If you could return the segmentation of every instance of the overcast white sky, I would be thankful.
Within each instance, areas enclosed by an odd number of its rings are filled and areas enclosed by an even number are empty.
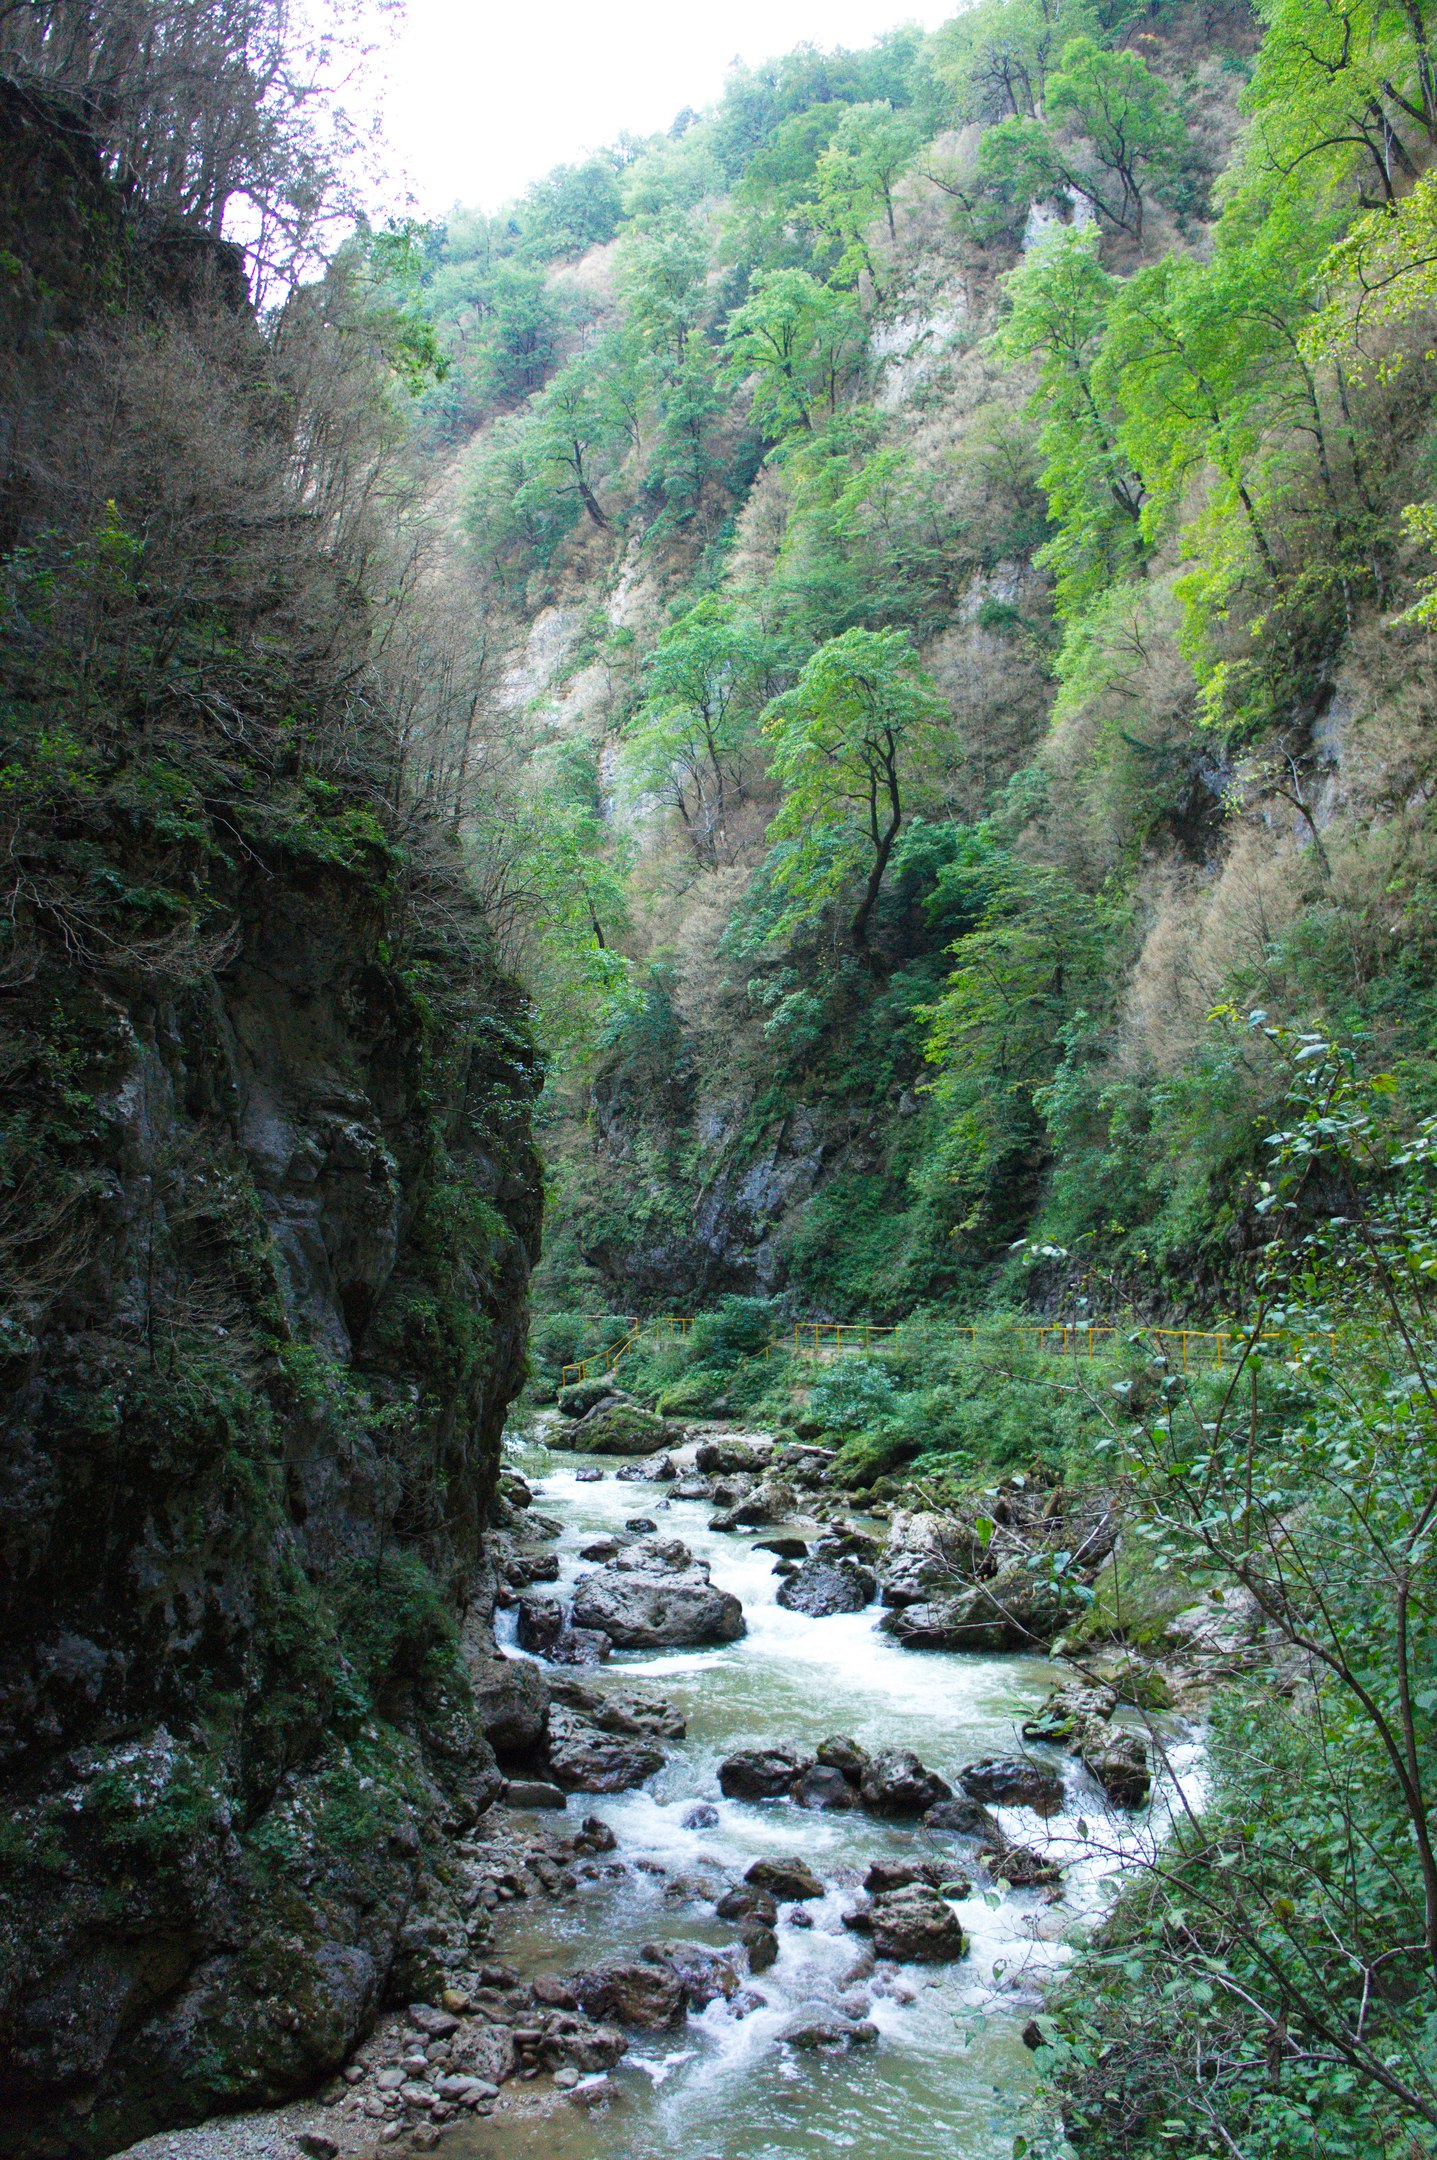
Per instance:
[[[623,130],[642,135],[667,127],[686,104],[701,109],[719,94],[727,66],[736,55],[754,64],[805,41],[824,47],[861,46],[902,20],[933,27],[956,11],[957,0],[716,0],[716,4],[675,6],[647,0],[408,0],[408,19],[383,61],[388,139],[422,215],[439,215],[457,201],[493,210],[555,164],[612,140]]]

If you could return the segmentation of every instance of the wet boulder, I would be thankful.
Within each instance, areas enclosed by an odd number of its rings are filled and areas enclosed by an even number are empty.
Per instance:
[[[869,1910],[869,1930],[875,1955],[904,1962],[940,1963],[963,1958],[968,1946],[960,1923],[938,1891],[921,1882],[876,1895]]]
[[[732,1921],[755,1921],[771,1927],[777,1919],[777,1908],[774,1898],[764,1889],[744,1883],[732,1887],[715,1902],[715,1912],[719,1918]]]
[[[740,1937],[746,1950],[750,1975],[756,1976],[769,1968],[776,1962],[779,1952],[777,1937],[772,1927],[753,1917],[740,1926]]]
[[[1085,1734],[1081,1750],[1081,1761],[1115,1806],[1130,1809],[1141,1807],[1148,1799],[1151,1788],[1151,1770],[1146,1745],[1136,1734],[1094,1726]]]
[[[1049,1887],[1062,1881],[1061,1867],[1049,1857],[1028,1847],[1009,1844],[1004,1840],[994,1849],[980,1849],[978,1857],[994,1880],[1006,1882],[1013,1889]]]
[[[824,2009],[798,2011],[779,2032],[780,2041],[804,2051],[842,2052],[853,2046],[874,2044],[878,2037],[877,2028],[869,2021],[849,2018],[838,2012]]]
[[[548,1760],[553,1781],[568,1791],[611,1793],[633,1789],[664,1766],[665,1751],[650,1738],[620,1735],[604,1731],[565,1705],[555,1703],[550,1710],[548,1734]]]
[[[519,1598],[517,1612],[517,1639],[521,1648],[558,1665],[574,1667],[595,1666],[611,1655],[612,1644],[607,1634],[571,1626],[566,1609],[558,1598],[539,1593]]]
[[[744,1881],[775,1900],[790,1900],[799,1902],[822,1897],[824,1893],[823,1886],[807,1862],[798,1856],[772,1856],[756,1860],[745,1872]]]
[[[839,1769],[816,1763],[804,1771],[795,1779],[791,1788],[792,1798],[800,1807],[823,1810],[847,1810],[857,1805],[857,1796],[853,1786]]]
[[[964,1524],[931,1511],[899,1511],[891,1521],[889,1543],[880,1567],[880,1594],[884,1605],[893,1608],[929,1602],[942,1602],[972,1582],[989,1564],[975,1534]]]
[[[982,1760],[966,1766],[959,1774],[958,1783],[968,1798],[1008,1806],[1026,1806],[1044,1815],[1055,1813],[1062,1807],[1063,1787],[1059,1773],[1049,1765],[1026,1756]]]
[[[880,1624],[903,1646],[912,1649],[1014,1651],[1046,1647],[1075,1616],[1081,1603],[1077,1595],[1017,1565],[984,1582],[975,1583],[951,1596],[896,1606]]]
[[[850,1559],[832,1560],[813,1558],[804,1562],[776,1594],[779,1606],[813,1617],[824,1617],[861,1611],[872,1601],[877,1589],[876,1577],[869,1569]]]
[[[580,2013],[570,2011],[548,2019],[539,2049],[539,2063],[549,2071],[568,2069],[590,2075],[612,2068],[621,2058],[629,2046],[625,2036],[612,2025],[596,2023]]]
[[[756,1541],[754,1550],[773,1553],[777,1558],[789,1560],[802,1560],[808,1558],[808,1544],[803,1538],[791,1535],[781,1535],[772,1538]]]
[[[508,1658],[499,1653],[466,1648],[464,1660],[474,1697],[477,1720],[491,1746],[501,1754],[522,1753],[537,1746],[543,1737],[549,1713],[549,1697],[543,1674],[527,1659]]]
[[[851,1784],[858,1785],[871,1763],[870,1754],[849,1736],[835,1735],[824,1740],[815,1752],[818,1764],[837,1769]]]
[[[612,1375],[602,1375],[576,1382],[560,1388],[555,1398],[557,1407],[565,1419],[578,1420],[607,1402],[629,1403],[633,1399],[615,1383]]]
[[[677,1978],[683,1990],[687,2008],[699,2013],[716,1999],[731,2000],[738,1992],[742,1979],[736,1955],[732,1950],[719,1950],[705,1944],[681,1941],[660,1946],[646,1945],[640,1954],[644,1961],[663,1965]]]
[[[859,1789],[863,1806],[870,1812],[884,1817],[903,1818],[921,1816],[937,1803],[951,1799],[953,1790],[942,1778],[926,1769],[915,1755],[906,1750],[885,1750],[872,1757],[862,1777]]]
[[[763,1471],[768,1468],[773,1452],[773,1444],[770,1440],[757,1438],[743,1439],[732,1436],[717,1436],[701,1440],[696,1449],[694,1460],[697,1471],[708,1475]]]
[[[550,1696],[555,1703],[563,1703],[605,1732],[682,1739],[687,1728],[684,1713],[668,1699],[638,1689],[588,1683],[564,1674],[549,1678]]]
[[[652,1455],[680,1444],[681,1436],[678,1430],[652,1412],[630,1403],[607,1403],[588,1413],[572,1429],[572,1444],[577,1449],[599,1454],[632,1457]]]
[[[637,1959],[616,1958],[575,1976],[570,1984],[581,2008],[590,2019],[657,2031],[676,2024],[684,2012],[685,1993],[682,1981],[669,1965]]]
[[[783,1748],[741,1750],[722,1761],[718,1771],[719,1787],[725,1797],[749,1800],[779,1797],[789,1792],[795,1781],[809,1766],[809,1760]]]
[[[1000,1850],[1004,1843],[1004,1835],[996,1817],[978,1801],[967,1797],[958,1797],[938,1803],[927,1811],[923,1819],[926,1827],[981,1841],[994,1850]]]
[[[1093,1721],[1104,1723],[1110,1719],[1117,1705],[1116,1692],[1109,1687],[1092,1687],[1072,1683],[1052,1691],[1035,1716],[1022,1722],[1021,1732],[1024,1740],[1057,1743],[1070,1741]]]
[[[877,1861],[871,1864],[864,1877],[863,1888],[871,1895],[887,1893],[919,1884],[936,1889],[950,1877],[938,1863],[926,1861],[908,1862]]]
[[[622,1648],[685,1647],[725,1643],[739,1639],[747,1630],[739,1599],[711,1584],[707,1564],[695,1561],[681,1540],[646,1538],[637,1539],[600,1570],[580,1578],[574,1589],[572,1612],[575,1626],[598,1629]]]
[[[711,1803],[699,1802],[688,1808],[681,1817],[681,1827],[690,1831],[715,1827],[720,1819],[718,1811]]]

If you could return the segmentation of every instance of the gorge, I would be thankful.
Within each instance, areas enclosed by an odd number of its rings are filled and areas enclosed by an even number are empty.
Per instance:
[[[354,100],[377,24],[362,6],[311,21],[279,0],[14,0],[0,19],[0,2143],[13,2160],[364,2160],[445,2146],[463,2159],[958,2154],[965,2160],[1421,2160],[1437,2151],[1437,1708],[1433,715],[1435,68],[1426,0],[978,0],[939,25],[732,67],[720,96],[657,134],[587,148],[500,207],[409,216]]]

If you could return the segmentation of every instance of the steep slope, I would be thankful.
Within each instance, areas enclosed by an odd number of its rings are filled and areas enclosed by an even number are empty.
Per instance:
[[[6,893],[0,942],[0,1224],[7,1292],[0,1327],[0,1794],[0,2150],[100,2154],[175,2120],[300,2089],[342,2058],[391,1984],[417,1990],[430,1979],[428,1898],[443,1828],[470,1823],[499,1783],[456,1651],[458,1619],[477,1594],[505,1407],[520,1383],[540,1194],[528,1123],[537,1074],[525,1011],[442,837],[402,813],[368,648],[371,605],[358,564],[373,541],[332,512],[323,443],[370,444],[363,379],[336,362],[328,333],[260,334],[237,256],[198,233],[129,212],[71,110],[10,87],[0,102],[0,225],[5,241],[5,632],[0,740]]]

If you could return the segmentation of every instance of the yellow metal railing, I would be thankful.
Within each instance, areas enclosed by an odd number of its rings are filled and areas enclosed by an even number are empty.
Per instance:
[[[1139,1338],[1157,1347],[1160,1357],[1185,1371],[1225,1364],[1231,1355],[1251,1344],[1247,1331],[1232,1329],[1214,1331],[1060,1322],[1013,1325],[1000,1331],[955,1325],[946,1332],[972,1343],[999,1333],[1027,1343],[1039,1353],[1070,1357],[1096,1357],[1110,1354],[1119,1345]],[[775,1336],[760,1354],[769,1359],[780,1346],[797,1355],[820,1358],[883,1346],[896,1332],[894,1326],[852,1322],[794,1322],[791,1336]],[[633,1320],[622,1338],[605,1349],[562,1367],[562,1386],[613,1370],[642,1340],[679,1340],[694,1327],[692,1316],[663,1315],[647,1321]],[[1317,1337],[1267,1330],[1260,1339],[1264,1345],[1284,1344],[1298,1351],[1319,1340],[1334,1351],[1337,1337],[1330,1330]]]

